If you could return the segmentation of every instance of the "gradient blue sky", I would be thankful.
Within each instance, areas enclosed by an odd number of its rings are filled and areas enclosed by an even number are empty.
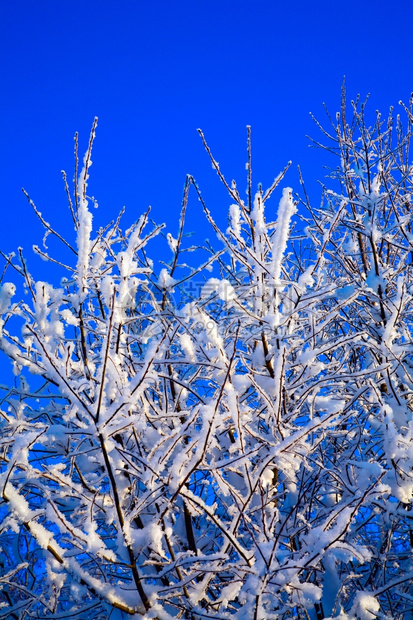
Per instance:
[[[73,178],[73,134],[79,130],[81,154],[85,150],[94,115],[99,117],[89,190],[100,201],[95,223],[100,226],[116,216],[123,204],[127,207],[126,222],[132,222],[150,203],[155,221],[166,221],[175,234],[185,174],[192,173],[199,183],[209,208],[219,219],[229,205],[195,130],[201,126],[218,161],[229,178],[236,178],[240,188],[245,188],[246,124],[253,126],[254,183],[269,184],[289,159],[302,166],[314,205],[321,199],[316,180],[323,178],[324,155],[308,148],[307,134],[319,137],[308,112],[324,120],[323,101],[333,113],[338,109],[342,79],[345,74],[349,98],[371,92],[370,112],[379,107],[383,112],[401,99],[407,102],[413,87],[412,1],[352,1],[204,0],[192,1],[140,0],[0,0],[0,40],[2,76],[0,193],[2,222],[0,248],[8,253],[21,244],[29,258],[31,245],[41,241],[42,231],[20,190],[24,186],[46,218],[73,236],[60,172],[63,168]],[[210,236],[194,197],[190,226]],[[298,189],[296,174],[291,172],[284,183]],[[30,257],[35,272],[40,259]],[[276,210],[279,194],[272,205]]]

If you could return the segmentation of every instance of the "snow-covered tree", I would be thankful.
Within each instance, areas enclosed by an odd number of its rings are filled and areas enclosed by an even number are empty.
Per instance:
[[[21,276],[27,295],[17,301],[15,283],[3,281],[0,291],[1,349],[13,362],[15,385],[4,387],[0,405],[0,618],[167,619],[236,618],[240,620],[407,619],[413,607],[413,338],[413,169],[410,150],[413,122],[412,101],[402,117],[378,118],[370,129],[365,119],[365,103],[355,102],[347,121],[344,94],[341,110],[324,133],[323,148],[339,156],[319,208],[312,206],[303,185],[300,199],[283,183],[288,166],[265,192],[260,186],[254,196],[251,169],[251,143],[248,129],[247,199],[225,178],[200,131],[208,154],[230,198],[227,230],[220,230],[190,175],[185,184],[178,234],[166,234],[170,256],[161,269],[149,257],[151,241],[164,227],[153,225],[147,212],[124,232],[120,218],[94,234],[87,187],[95,123],[81,173],[76,173],[73,197],[66,187],[75,230],[74,242],[54,229],[32,205],[49,234],[63,242],[74,261],[67,265],[36,246],[41,257],[61,264],[62,280],[58,286],[33,279],[23,256],[6,256],[6,266]],[[217,241],[198,250],[199,264],[184,231],[189,194],[199,198]],[[279,207],[266,207],[270,196]]]

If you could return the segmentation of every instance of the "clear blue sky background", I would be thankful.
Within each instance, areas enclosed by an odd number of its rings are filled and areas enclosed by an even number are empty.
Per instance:
[[[73,177],[73,134],[79,130],[81,154],[85,150],[94,115],[99,117],[89,190],[100,201],[95,223],[100,226],[113,218],[124,204],[127,208],[126,222],[132,222],[150,203],[155,221],[166,221],[175,234],[185,174],[190,172],[198,180],[209,208],[219,219],[229,205],[195,130],[201,126],[223,171],[245,189],[246,124],[253,126],[254,184],[269,184],[289,159],[302,166],[314,205],[320,201],[320,191],[315,180],[323,178],[324,155],[308,148],[307,134],[319,137],[308,112],[324,120],[324,100],[333,114],[338,109],[342,79],[345,74],[349,98],[371,92],[370,111],[380,108],[384,112],[402,98],[406,103],[413,88],[413,4],[411,0],[340,1],[216,0],[149,0],[30,0],[0,1],[0,34],[2,89],[0,119],[2,142],[0,171],[1,249],[8,252],[22,245],[29,258],[31,245],[41,241],[42,231],[20,190],[24,186],[46,218],[73,236],[60,171],[64,169]],[[190,226],[205,236],[210,235],[194,197]],[[299,190],[293,171],[284,182]],[[33,272],[45,264],[30,258]],[[275,211],[280,195],[272,203]]]

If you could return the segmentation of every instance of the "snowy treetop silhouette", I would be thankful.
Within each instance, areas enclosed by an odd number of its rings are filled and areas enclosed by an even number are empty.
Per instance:
[[[77,155],[73,194],[65,180],[75,236],[60,234],[33,205],[47,232],[61,241],[74,259],[69,265],[36,245],[39,255],[60,265],[62,278],[60,285],[34,280],[24,255],[6,256],[1,289],[1,348],[14,364],[15,385],[3,386],[0,413],[0,618],[167,619],[235,618],[249,620],[410,618],[412,613],[413,363],[412,100],[400,117],[378,115],[370,128],[364,103],[358,100],[347,107],[343,92],[341,111],[328,124],[315,144],[338,156],[316,207],[302,185],[297,193],[285,185],[286,167],[267,190],[253,187],[250,129],[248,133],[247,198],[224,176],[201,131],[201,138],[229,197],[228,228],[220,230],[193,177],[187,176],[177,234],[166,233],[170,255],[160,271],[151,253],[151,241],[164,228],[151,222],[148,210],[125,231],[120,216],[105,228],[94,232],[87,187],[96,120],[81,171]],[[190,247],[184,221],[191,195],[202,202],[207,225],[217,235],[196,264],[197,247]],[[268,221],[266,203],[271,199],[277,213],[275,221]],[[17,276],[22,280],[27,294],[20,299]],[[187,249],[195,262],[186,264]]]

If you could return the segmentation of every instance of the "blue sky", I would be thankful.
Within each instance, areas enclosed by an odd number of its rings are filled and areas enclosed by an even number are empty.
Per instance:
[[[289,159],[302,166],[313,204],[319,203],[320,191],[315,180],[324,178],[325,155],[308,148],[307,134],[319,137],[308,112],[324,121],[323,101],[334,114],[338,108],[342,79],[345,74],[349,98],[371,92],[370,112],[379,107],[383,112],[401,99],[407,102],[413,87],[413,39],[411,32],[413,9],[412,1],[307,1],[163,0],[37,0],[4,1],[0,3],[0,41],[2,74],[0,195],[2,220],[0,248],[7,253],[22,245],[34,272],[44,265],[30,255],[31,244],[41,242],[42,231],[20,190],[24,186],[46,218],[69,235],[73,235],[60,172],[63,168],[73,178],[73,134],[79,130],[81,154],[85,150],[94,115],[99,117],[89,188],[100,204],[95,216],[96,225],[106,224],[125,205],[127,222],[134,221],[150,203],[155,221],[166,221],[175,234],[185,176],[189,172],[197,179],[209,207],[219,220],[230,204],[220,186],[195,129],[202,127],[218,162],[230,179],[236,178],[241,189],[245,186],[246,124],[253,126],[254,184],[268,185]],[[194,197],[190,225],[206,237],[209,233]],[[284,181],[299,190],[294,171]],[[275,196],[273,206],[275,211],[280,196]]]

